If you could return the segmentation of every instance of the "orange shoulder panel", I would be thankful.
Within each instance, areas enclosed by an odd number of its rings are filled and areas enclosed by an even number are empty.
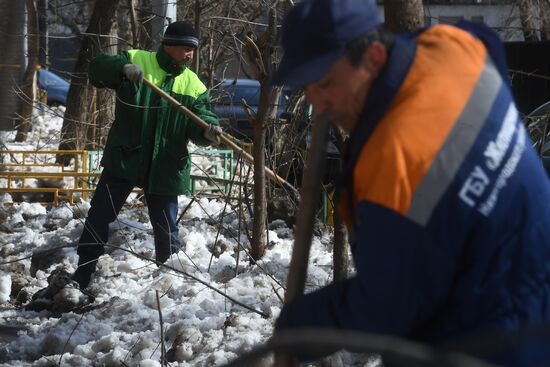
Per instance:
[[[408,74],[384,118],[380,121],[363,148],[354,169],[354,201],[367,200],[376,203],[405,215],[409,208],[414,193],[469,99],[483,69],[487,55],[484,45],[470,34],[455,27],[442,25],[433,27],[419,35],[416,56]]]

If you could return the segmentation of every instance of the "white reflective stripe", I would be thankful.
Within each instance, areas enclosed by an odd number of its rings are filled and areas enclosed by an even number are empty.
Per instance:
[[[196,48],[199,44],[199,42],[198,38],[191,36],[180,36],[168,35],[170,36],[165,36],[163,37],[163,41],[176,42],[184,44],[190,44],[195,46]]]
[[[480,131],[484,125],[502,85],[502,78],[490,59],[487,60],[475,88],[466,105],[424,177],[414,193],[407,217],[420,225],[424,226],[428,223],[434,209],[454,179],[456,174],[477,138]]]
[[[495,140],[490,142],[484,152],[484,156],[486,157],[486,164],[489,169],[494,171],[495,169],[499,167],[505,154],[509,147],[516,129],[518,117],[518,111],[512,102],[509,107],[500,130]]]
[[[526,135],[521,121],[516,119],[518,130],[518,137],[512,153],[503,168],[499,175],[487,200],[479,207],[479,211],[486,216],[490,214],[497,202],[501,189],[505,187],[509,178],[514,174],[525,147]]]

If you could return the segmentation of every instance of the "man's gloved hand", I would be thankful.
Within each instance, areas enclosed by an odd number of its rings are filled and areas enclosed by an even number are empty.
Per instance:
[[[223,131],[221,127],[217,125],[214,125],[210,124],[204,131],[203,136],[210,141],[215,143],[220,144],[221,139],[220,138]]]
[[[125,64],[122,69],[122,73],[127,80],[138,83],[142,83],[143,81],[143,71],[138,65],[132,64]]]

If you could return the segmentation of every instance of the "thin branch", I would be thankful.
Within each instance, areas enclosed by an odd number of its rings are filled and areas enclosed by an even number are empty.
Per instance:
[[[264,23],[260,23],[248,21],[243,19],[227,17],[216,16],[213,16],[208,18],[209,19],[215,19],[226,20],[230,21],[239,22],[251,25],[257,26],[268,27],[268,25]]]
[[[60,354],[59,363],[58,361],[58,366],[61,366],[62,359],[67,346],[72,336],[78,327],[84,316],[84,314],[83,313],[72,330],[67,340],[66,341]]]
[[[164,339],[164,327],[162,313],[160,301],[159,294],[158,290],[155,290],[159,317],[160,330],[161,352],[161,364],[163,367],[166,366],[166,351]]]

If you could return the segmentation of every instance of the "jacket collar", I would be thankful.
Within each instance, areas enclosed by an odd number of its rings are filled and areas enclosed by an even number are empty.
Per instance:
[[[343,169],[341,173],[336,179],[336,184],[340,186],[344,185],[350,187],[353,173],[353,169],[363,146],[380,120],[385,114],[407,75],[415,58],[417,45],[416,38],[428,28],[424,28],[418,31],[394,36],[394,43],[389,52],[388,61],[373,85],[357,123],[350,136],[345,152]],[[492,30],[484,25],[465,21],[461,21],[457,27],[469,32],[483,42],[505,81],[508,79],[505,53],[497,34]]]
[[[178,65],[166,51],[165,51],[163,46],[161,45],[158,50],[156,54],[156,58],[159,65],[163,70],[169,74],[171,74],[175,77],[182,73],[186,67],[185,65]]]
[[[344,163],[342,172],[336,179],[336,185],[351,187],[354,167],[363,146],[370,136],[377,124],[383,117],[401,86],[413,62],[416,52],[416,44],[413,38],[418,34],[403,34],[394,36],[394,41],[389,51],[388,61],[373,84],[356,125],[350,136],[345,152]]]

